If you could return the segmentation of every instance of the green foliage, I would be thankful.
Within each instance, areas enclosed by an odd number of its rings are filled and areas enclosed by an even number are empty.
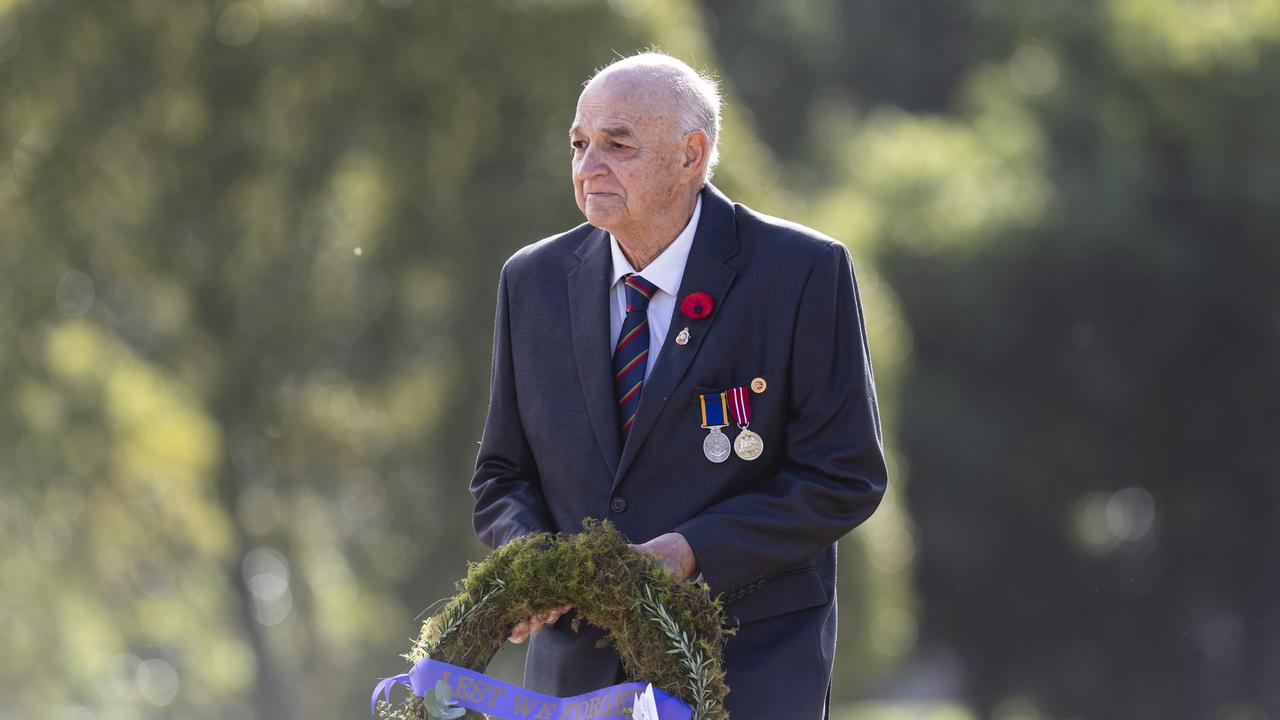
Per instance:
[[[918,57],[901,64],[891,35],[853,52],[874,52],[877,82],[846,84],[843,100],[811,102],[810,163],[793,172],[813,190],[822,228],[870,252],[911,332],[900,370],[901,404],[896,441],[910,472],[892,474],[910,504],[920,555],[911,565],[921,599],[876,617],[871,642],[884,645],[905,615],[921,614],[920,659],[924,673],[948,679],[980,716],[1111,717],[1262,717],[1273,707],[1280,594],[1257,584],[1256,568],[1280,562],[1274,518],[1275,484],[1265,479],[1273,457],[1257,433],[1274,425],[1275,384],[1267,382],[1280,360],[1275,320],[1280,276],[1280,167],[1276,162],[1280,121],[1280,5],[1267,0],[1222,3],[1149,0],[1014,3],[978,0],[945,4],[956,21],[950,34],[971,39],[964,63],[951,64],[918,33],[899,45]],[[945,102],[915,113],[908,82],[886,96],[884,81],[924,65],[928,76],[957,78]],[[797,103],[780,101],[761,107],[782,117],[764,128],[795,123]],[[868,556],[887,544],[880,514],[867,524]],[[751,47],[751,38],[721,36],[724,47]],[[794,36],[789,47],[803,57],[811,38]],[[862,2],[844,18],[880,5]],[[802,99],[788,82],[778,89]]]
[[[581,532],[573,535],[541,533],[511,541],[472,566],[458,585],[459,591],[438,613],[426,621],[407,659],[411,664],[428,657],[483,672],[514,624],[560,604],[573,604],[576,614],[574,630],[581,621],[608,631],[602,641],[617,650],[627,674],[635,681],[649,682],[689,703],[697,720],[725,720],[723,700],[728,692],[720,662],[726,634],[721,601],[709,597],[706,586],[679,580],[655,559],[632,550],[611,523],[586,519]],[[410,697],[398,709],[379,702],[380,718],[425,718],[433,701]]]
[[[602,4],[524,2],[301,0],[296,2],[0,1],[0,346],[0,674],[0,717],[355,717],[379,658],[404,649],[399,627],[428,599],[446,594],[465,561],[484,553],[469,527],[467,484],[483,419],[494,293],[500,263],[522,245],[581,222],[569,185],[565,133],[582,79],[614,53],[649,44],[662,17],[627,17]]]
[[[1278,254],[1280,20],[1273,0],[794,2],[354,0],[197,1],[0,0],[0,540],[0,716],[354,718],[379,659],[404,648],[397,629],[425,598],[445,596],[464,559],[482,554],[466,520],[466,483],[483,414],[494,282],[500,262],[519,246],[580,222],[570,195],[563,138],[579,84],[595,66],[652,42],[722,74],[729,101],[718,185],[759,209],[813,225],[849,243],[857,260],[894,482],[877,516],[841,544],[840,634],[833,697],[838,703],[892,684],[899,673],[948,676],[982,715],[1013,715],[1030,706],[1060,717],[1254,717],[1273,695],[1280,600],[1256,570],[1278,564],[1272,453],[1258,441],[1274,423]],[[443,637],[485,617],[482,603],[452,606],[435,631]],[[553,554],[501,569],[525,575],[556,570]],[[420,700],[385,712],[419,719]]]
[[[404,649],[397,628],[428,599],[446,595],[465,560],[483,555],[464,510],[488,381],[493,294],[500,263],[520,246],[582,222],[570,189],[565,134],[580,85],[595,67],[653,42],[715,72],[721,64],[706,40],[704,8],[687,0],[583,2],[431,0],[121,0],[0,0],[0,346],[0,586],[0,716],[246,718],[355,717],[379,659]],[[731,82],[717,182],[737,199],[802,221]],[[865,626],[865,620],[845,609],[843,628]],[[850,586],[877,592],[883,583],[857,580]]]
[[[716,46],[772,146],[786,149],[782,175],[808,199],[813,224],[859,249],[860,271],[878,380],[893,372],[885,427],[893,464],[891,492],[901,492],[911,515],[879,511],[841,552],[874,586],[841,583],[841,610],[860,604],[872,617],[855,632],[842,618],[833,696],[889,682],[891,697],[930,678],[986,717],[1263,717],[1274,714],[1280,598],[1274,583],[1258,583],[1257,569],[1280,563],[1275,514],[1274,458],[1260,429],[1274,427],[1280,263],[1280,92],[1280,5],[1273,1],[1112,0],[865,2],[706,2],[721,12]],[[896,316],[910,329],[888,345],[875,331]],[[893,679],[893,653],[908,657],[900,686]],[[907,575],[920,591],[889,594]]]
[[[714,652],[714,648],[708,649],[706,640],[699,638],[691,638],[686,629],[681,628],[662,603],[654,598],[651,586],[646,584],[640,596],[632,598],[632,610],[640,610],[663,631],[671,647],[667,653],[677,655],[685,673],[695,717],[716,717],[723,714],[722,703],[715,696],[715,683],[722,683],[724,679],[723,672],[719,670],[718,654]]]
[[[422,698],[423,704],[428,718],[432,720],[453,720],[466,714],[466,710],[456,705],[452,698],[452,691],[447,683],[443,680],[439,680],[434,688],[428,691]]]

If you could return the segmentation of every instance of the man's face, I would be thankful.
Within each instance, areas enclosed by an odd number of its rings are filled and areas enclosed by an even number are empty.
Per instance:
[[[645,228],[664,224],[659,219],[678,210],[679,203],[674,202],[680,180],[680,137],[676,129],[676,116],[670,97],[650,79],[625,73],[600,76],[586,88],[580,97],[570,134],[574,188],[577,205],[591,224],[622,236],[644,236]]]

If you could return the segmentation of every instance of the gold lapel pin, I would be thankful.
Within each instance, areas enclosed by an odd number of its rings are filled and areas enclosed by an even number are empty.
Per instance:
[[[675,340],[676,344],[682,346],[687,345],[691,336],[687,326],[680,331]]]

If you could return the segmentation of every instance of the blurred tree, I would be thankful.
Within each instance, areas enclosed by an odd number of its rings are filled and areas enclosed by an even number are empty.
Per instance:
[[[871,42],[879,80],[865,82],[847,74],[847,103],[831,108],[784,83],[800,104],[779,103],[777,114],[823,158],[809,174],[826,228],[846,227],[850,241],[874,248],[911,329],[911,361],[902,378],[902,446],[910,467],[909,501],[921,542],[918,569],[923,617],[920,658],[940,658],[945,671],[924,685],[910,677],[884,692],[923,695],[960,691],[989,716],[1260,718],[1280,714],[1280,587],[1270,571],[1280,560],[1274,518],[1280,499],[1264,434],[1273,427],[1280,388],[1271,378],[1280,359],[1279,169],[1280,6],[1266,1],[1172,3],[1150,0],[1013,4],[974,0],[961,10],[962,34],[973,40],[962,79],[940,114],[906,114],[883,80],[924,62],[923,76],[948,77],[949,51],[933,54],[928,33],[916,27],[902,44]],[[793,42],[810,63],[842,62]],[[720,23],[720,44],[748,47],[755,36],[727,38]],[[916,61],[898,64],[900,44],[914,49]],[[840,77],[847,69],[823,68],[818,77]]]
[[[1280,564],[1274,514],[1280,498],[1269,467],[1275,453],[1251,437],[1271,425],[1280,392],[1267,378],[1280,360],[1280,329],[1272,311],[1280,300],[1279,207],[1277,203],[1280,102],[1272,81],[1280,69],[1280,15],[1274,3],[1057,2],[1015,13],[983,8],[1007,61],[975,71],[964,116],[980,129],[972,108],[1008,104],[1027,114],[1041,138],[1035,153],[1048,188],[1043,218],[1024,229],[1003,216],[976,242],[958,246],[939,233],[887,235],[885,259],[917,341],[915,371],[903,396],[909,418],[903,439],[918,481],[910,497],[923,529],[921,575],[928,637],[959,650],[973,699],[986,711],[1013,696],[1026,696],[1052,714],[1109,717],[1264,717],[1280,711],[1280,586],[1272,579],[1259,581],[1258,568]],[[1007,194],[1008,187],[983,183],[984,195]],[[1023,188],[1034,173],[1016,173]]]
[[[880,0],[847,3],[836,0],[802,0],[783,4],[766,0],[702,0],[710,18],[708,25],[724,67],[758,122],[762,137],[794,166],[790,169],[803,176],[806,165],[822,162],[831,149],[816,146],[805,129],[811,115],[827,106],[851,103],[864,108],[887,104],[913,112],[940,112],[946,110],[972,56],[982,50],[970,37],[971,9],[964,0],[924,0],[908,3]]]
[[[3,267],[3,388],[3,580],[0,711],[28,715],[231,717],[350,716],[360,711],[370,682],[407,647],[416,610],[449,593],[465,558],[481,552],[470,531],[466,485],[483,414],[496,270],[514,248],[575,221],[560,143],[581,78],[615,48],[640,45],[636,24],[598,7],[552,9],[542,3],[172,2],[137,0],[125,4],[25,2],[3,9],[0,139],[13,156],[0,173],[0,263]]]
[[[126,1],[0,0],[0,310],[0,498],[0,717],[112,718],[351,717],[362,710],[373,679],[392,672],[416,629],[413,614],[450,592],[466,560],[484,552],[470,532],[468,482],[485,409],[494,293],[499,266],[517,247],[580,222],[569,188],[565,134],[580,83],[598,64],[654,41],[696,63],[715,67],[694,8],[679,0],[601,5],[525,0],[492,3],[396,0]],[[719,183],[736,196],[781,212],[789,202],[769,158],[731,104]],[[853,582],[874,597],[877,582]]]

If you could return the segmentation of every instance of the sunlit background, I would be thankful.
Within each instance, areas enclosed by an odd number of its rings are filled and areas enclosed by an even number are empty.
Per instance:
[[[728,101],[718,185],[739,202],[812,225],[846,242],[854,254],[867,316],[893,479],[886,505],[842,544],[836,720],[1280,719],[1280,204],[1280,4],[1273,0],[735,0],[0,0],[0,719],[365,718],[372,683],[396,672],[425,611],[485,552],[470,532],[468,482],[485,411],[497,270],[516,248],[580,222],[571,197],[566,131],[580,84],[596,67],[653,43],[719,75]],[[507,650],[494,668],[518,678],[520,649]]]

